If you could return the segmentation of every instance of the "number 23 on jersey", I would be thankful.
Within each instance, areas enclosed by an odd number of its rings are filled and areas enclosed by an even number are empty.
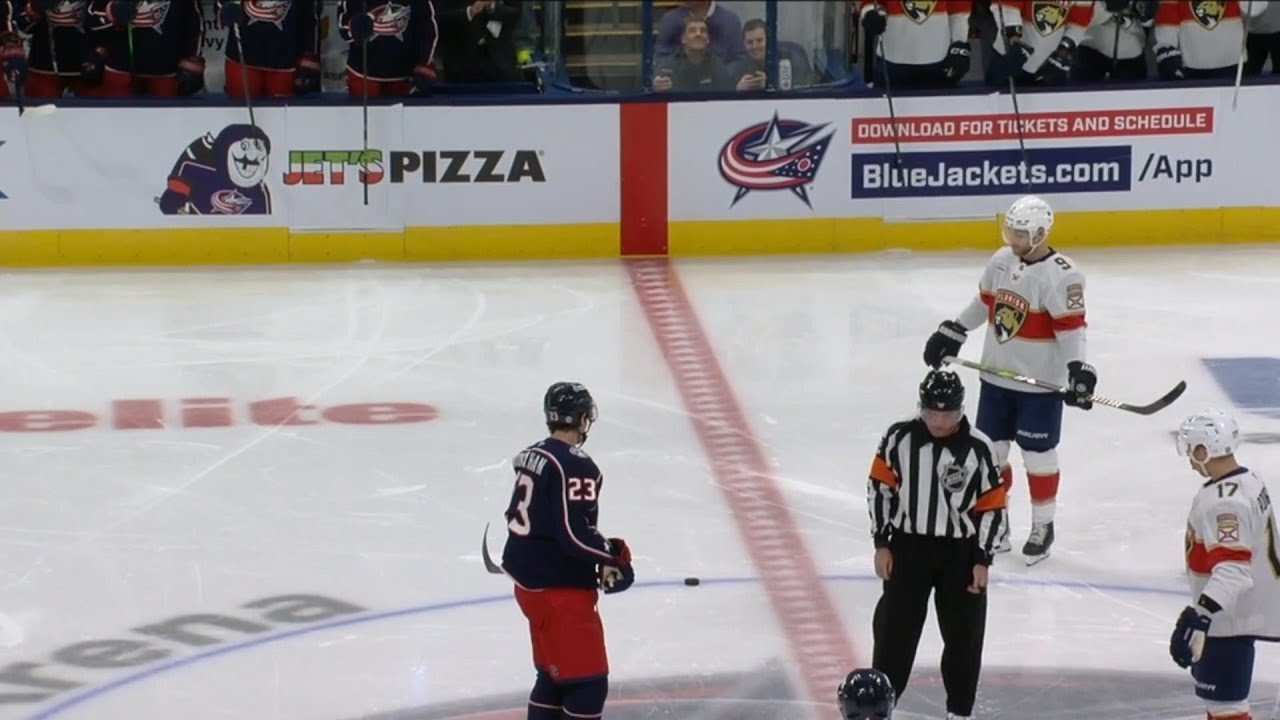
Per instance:
[[[521,536],[526,536],[532,533],[534,529],[530,514],[530,507],[534,498],[535,478],[518,471],[511,505],[507,514],[509,518],[508,527],[512,533]],[[568,502],[596,502],[598,481],[594,478],[567,478],[565,492]]]

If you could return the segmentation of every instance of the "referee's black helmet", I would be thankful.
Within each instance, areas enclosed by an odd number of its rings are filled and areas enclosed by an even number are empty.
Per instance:
[[[942,370],[930,370],[919,386],[919,400],[921,410],[955,411],[963,408],[965,393],[964,387],[959,377],[955,372]]]

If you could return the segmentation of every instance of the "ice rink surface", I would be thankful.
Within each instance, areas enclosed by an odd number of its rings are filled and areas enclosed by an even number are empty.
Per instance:
[[[0,510],[0,717],[87,719],[519,718],[532,676],[527,634],[505,578],[485,574],[478,553],[484,525],[499,553],[514,452],[541,437],[541,393],[553,380],[580,380],[594,392],[602,415],[586,447],[605,471],[601,528],[633,545],[640,582],[631,592],[601,599],[612,663],[610,718],[834,718],[829,664],[870,659],[870,614],[878,595],[864,498],[867,469],[882,429],[913,410],[925,337],[969,301],[986,255],[883,255],[681,262],[655,273],[689,304],[654,302],[633,266],[612,263],[182,271],[9,273],[0,285],[0,460],[6,483]],[[1279,355],[1269,328],[1280,290],[1280,249],[1239,248],[1071,253],[1089,276],[1089,353],[1105,396],[1145,403],[1185,378],[1190,389],[1175,406],[1148,419],[1104,408],[1067,412],[1057,544],[1049,561],[1028,569],[1017,554],[1002,556],[993,571],[980,718],[1203,718],[1188,676],[1168,660],[1168,633],[1188,597],[1181,566],[1185,518],[1198,481],[1175,453],[1170,433],[1185,414],[1232,404],[1204,360]],[[931,618],[899,718],[942,718],[938,634]],[[1280,426],[1264,409],[1237,413],[1249,437],[1242,460],[1274,483],[1280,475],[1280,449],[1269,443]],[[1280,673],[1280,646],[1259,645],[1254,717],[1269,718]],[[1011,507],[1016,548],[1029,530],[1029,503],[1020,468]],[[1274,396],[1280,376],[1268,376],[1257,387]],[[977,333],[964,354],[977,358]]]

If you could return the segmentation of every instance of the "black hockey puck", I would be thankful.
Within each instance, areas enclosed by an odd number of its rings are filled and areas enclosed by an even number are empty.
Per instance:
[[[684,579],[684,585],[692,587],[700,585],[700,579],[696,577],[688,577]]]

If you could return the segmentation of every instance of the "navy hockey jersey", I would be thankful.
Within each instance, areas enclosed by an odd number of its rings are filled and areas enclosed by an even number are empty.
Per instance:
[[[391,81],[408,79],[417,65],[431,62],[434,57],[439,34],[434,3],[430,0],[339,0],[338,19],[340,33],[344,41],[351,43],[350,18],[356,13],[367,13],[372,20],[374,36],[369,42],[368,51],[369,68],[363,68],[363,52],[358,44],[352,44],[348,54],[347,67],[357,74],[374,80]]]
[[[114,70],[145,76],[166,76],[176,74],[180,60],[200,56],[203,37],[203,18],[200,0],[137,0],[135,16],[127,27],[121,26],[112,14],[110,0],[90,0],[88,23],[90,44],[106,49],[107,65]]]
[[[233,34],[243,31],[241,40],[247,59],[243,64],[254,68],[278,70],[290,70],[296,68],[303,53],[316,55],[320,52],[318,0],[243,0],[241,18],[236,27],[228,28],[228,40],[226,46],[226,56],[236,62],[241,62],[240,51]],[[216,0],[217,16],[222,18],[222,7],[226,0]]]
[[[519,585],[528,589],[561,588],[595,589],[598,585],[597,565],[611,561],[609,542],[596,528],[598,517],[598,499],[604,479],[594,461],[581,449],[554,438],[548,438],[520,452],[512,461],[516,476],[515,485],[507,511],[508,537],[503,554],[502,567]]]
[[[11,0],[15,10],[13,17],[13,27],[29,39],[28,61],[32,69],[53,73],[55,68],[50,47],[51,30],[57,53],[57,70],[60,76],[78,76],[85,57],[86,34],[89,0],[55,0],[49,12],[39,13],[25,0]]]

